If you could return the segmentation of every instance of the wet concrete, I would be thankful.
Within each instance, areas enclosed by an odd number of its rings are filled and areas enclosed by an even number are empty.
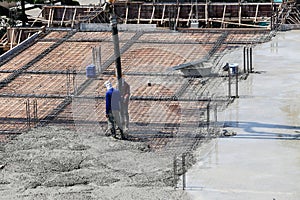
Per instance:
[[[198,162],[187,174],[187,191],[193,199],[216,200],[252,199],[259,200],[274,199],[295,200],[300,199],[300,102],[300,58],[299,54],[300,48],[300,31],[280,32],[271,42],[259,45],[253,48],[253,64],[255,73],[251,74],[246,81],[240,82],[240,98],[235,100],[224,113],[219,113],[219,120],[224,122],[225,129],[235,131],[238,135],[231,137],[225,137],[212,140],[197,151]],[[242,61],[235,58],[234,62],[238,61],[242,65]],[[242,54],[237,57],[242,58]]]

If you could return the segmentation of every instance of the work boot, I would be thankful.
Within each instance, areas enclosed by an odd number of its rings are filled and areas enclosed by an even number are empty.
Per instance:
[[[122,129],[120,129],[121,140],[127,140],[127,138],[124,133]]]
[[[105,132],[105,136],[109,137],[109,136],[113,135],[111,133],[111,130],[106,130]]]
[[[116,138],[116,130],[112,129],[111,132],[112,137],[115,138]]]

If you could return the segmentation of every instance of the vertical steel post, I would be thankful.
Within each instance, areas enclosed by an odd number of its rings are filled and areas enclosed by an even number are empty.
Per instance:
[[[174,180],[173,179],[174,183],[174,189],[176,189],[177,183],[177,165],[176,156],[175,154],[173,162],[173,166]]]
[[[248,74],[250,70],[249,69],[249,47],[247,47],[247,57],[246,55],[247,59],[247,72]]]
[[[239,98],[238,85],[238,81],[239,83],[238,78],[238,76],[239,70],[237,66],[236,71],[236,96],[234,97]]]
[[[26,102],[25,101],[26,106],[26,110],[27,122],[27,128],[30,129],[31,127],[31,123],[30,108],[30,102],[28,98]]]
[[[218,110],[217,109],[217,105],[215,104],[214,110],[214,114],[215,126],[217,123],[218,118],[217,114]]]
[[[250,47],[250,72],[253,73],[252,60],[252,47]]]
[[[207,105],[207,130],[209,130],[210,120],[210,100]]]
[[[230,99],[231,97],[231,77],[230,68],[229,66],[228,73],[228,95]]]
[[[73,90],[73,94],[76,95],[77,93],[76,77],[76,70],[73,70],[73,76],[72,80]]]
[[[182,155],[182,164],[183,178],[183,190],[185,190],[186,186],[186,166],[184,165],[186,165],[185,161],[186,157],[186,155],[184,152]]]
[[[243,58],[244,64],[243,62],[244,66],[244,73],[246,73],[246,61],[247,63],[246,58],[246,48],[244,45],[243,54]]]
[[[33,102],[34,115],[34,119],[35,127],[37,125],[38,121],[38,114],[37,101],[35,98]]]

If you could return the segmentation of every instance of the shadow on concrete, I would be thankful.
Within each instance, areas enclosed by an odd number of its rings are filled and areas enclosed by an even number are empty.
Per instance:
[[[237,133],[237,135],[233,137],[236,138],[241,138],[260,139],[270,139],[291,140],[300,140],[300,126],[292,126],[286,125],[272,124],[256,122],[244,122],[230,121],[226,121],[224,125],[224,128],[229,127],[231,127],[243,129],[244,133]]]

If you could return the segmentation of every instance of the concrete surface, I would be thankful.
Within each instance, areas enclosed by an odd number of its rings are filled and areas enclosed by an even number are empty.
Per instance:
[[[104,137],[96,132],[75,132],[62,127],[40,127],[19,136],[12,140],[4,146],[0,146],[0,200],[39,200],[43,199],[52,200],[117,200],[146,199],[151,200],[155,199],[190,200],[185,192],[181,190],[173,190],[173,184],[172,155],[164,154],[158,154],[150,151],[145,143],[117,140],[110,137]]]
[[[281,32],[270,42],[256,46],[253,50],[254,73],[249,76],[247,80],[240,83],[240,97],[224,112],[219,114],[219,120],[224,121],[225,129],[236,132],[237,136],[214,139],[200,148],[197,153],[198,162],[187,174],[187,192],[196,200],[236,200],[244,199],[267,200],[295,200],[300,199],[300,103],[300,58],[299,54],[300,44],[299,31],[292,31],[288,32]],[[231,59],[235,62],[239,61],[242,67],[242,49]]]

